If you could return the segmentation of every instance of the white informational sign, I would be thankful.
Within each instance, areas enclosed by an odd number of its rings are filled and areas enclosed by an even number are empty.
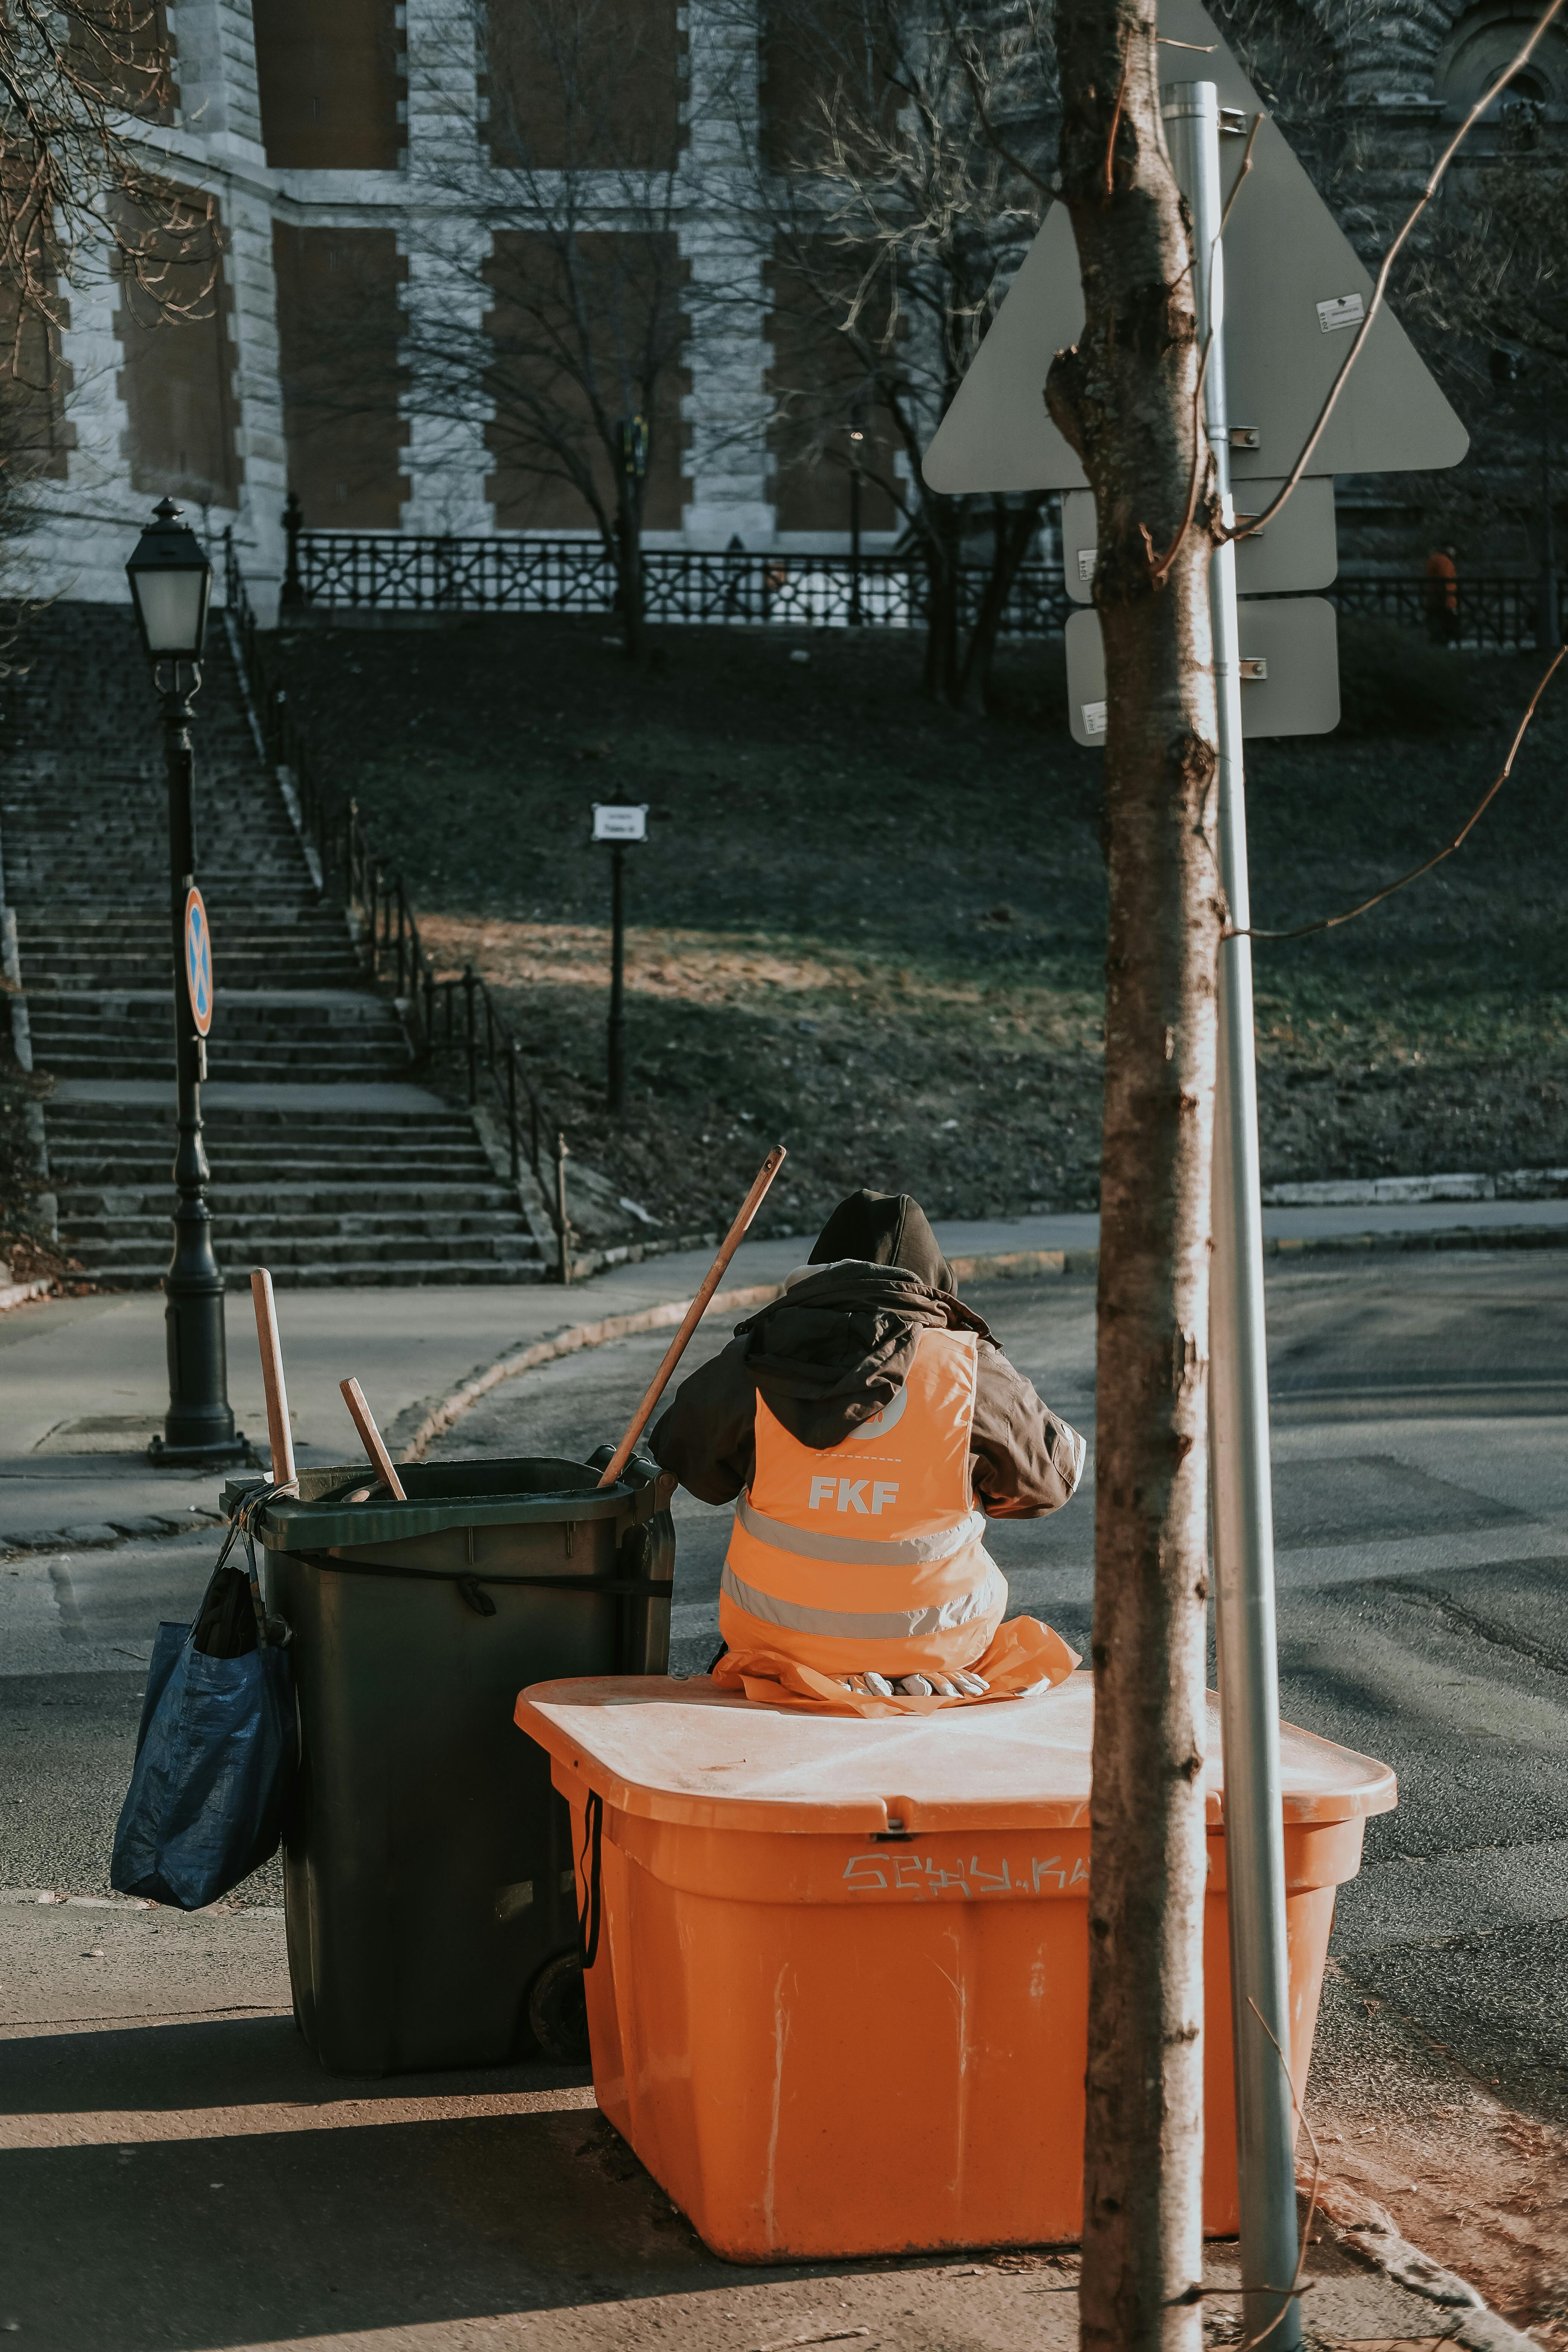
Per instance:
[[[1335,607],[1324,598],[1273,597],[1239,604],[1242,733],[1245,738],[1283,737],[1332,731],[1340,718]],[[1065,630],[1069,725],[1075,740],[1087,748],[1104,748],[1109,719],[1104,659],[1099,614],[1089,608],[1071,613]]]
[[[1372,295],[1372,280],[1275,123],[1263,119],[1252,147],[1252,168],[1225,229],[1225,353],[1234,483],[1287,475],[1315,422]],[[1066,206],[1054,204],[926,454],[922,470],[932,489],[952,494],[1086,488],[1081,463],[1048,418],[1043,391],[1055,352],[1076,342],[1085,318],[1077,250]],[[1455,466],[1468,447],[1466,431],[1386,305],[1375,320],[1310,465],[1312,475],[1417,470]],[[1241,110],[1249,126],[1263,108],[1197,0],[1159,0],[1161,38],[1197,53],[1181,66],[1216,83],[1222,106]],[[1228,197],[1239,172],[1245,140],[1222,141],[1223,193]]]
[[[647,803],[629,804],[605,804],[595,803],[593,837],[594,841],[626,842],[643,842],[647,837]]]

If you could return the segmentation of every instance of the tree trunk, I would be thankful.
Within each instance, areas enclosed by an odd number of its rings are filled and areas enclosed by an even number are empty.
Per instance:
[[[928,572],[928,623],[923,686],[928,698],[940,703],[951,700],[957,672],[958,606],[957,545],[955,534],[951,541],[932,535],[927,538],[925,547]]]
[[[1022,509],[1008,509],[998,497],[994,504],[994,554],[981,604],[964,656],[955,699],[966,715],[984,718],[987,713],[989,683],[998,634],[1008,596],[1037,525],[1042,497],[1035,495]]]
[[[1217,727],[1207,600],[1211,480],[1163,586],[1140,527],[1162,552],[1182,529],[1194,459],[1198,358],[1185,216],[1166,152],[1158,106],[1161,58],[1175,79],[1203,68],[1155,46],[1155,0],[1058,0],[1058,39],[1063,94],[1062,183],[1078,244],[1087,310],[1080,344],[1054,362],[1046,393],[1051,414],[1081,455],[1096,499],[1100,552],[1094,588],[1105,644],[1109,721],[1105,752],[1110,882],[1098,1348],[1092,1869],[1081,2343],[1109,2352],[1200,2352],[1201,2236],[1206,1423],[1210,1176],[1216,1045],[1215,971],[1222,908],[1214,834]]]

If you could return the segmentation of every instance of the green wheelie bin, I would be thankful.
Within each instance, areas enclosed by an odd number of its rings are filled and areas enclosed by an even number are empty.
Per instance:
[[[670,1477],[635,1455],[615,1486],[597,1489],[607,1445],[594,1463],[539,1458],[400,1465],[407,1501],[395,1502],[363,1467],[303,1473],[299,1497],[275,1500],[258,1515],[267,1605],[289,1623],[300,1728],[300,1766],[283,1831],[287,1943],[296,2017],[305,2039],[330,2071],[368,2074],[483,2066],[542,2051],[562,2060],[585,2054],[574,1873],[566,1806],[552,1788],[548,1758],[514,1727],[517,1693],[543,1678],[667,1671],[674,1544]]]

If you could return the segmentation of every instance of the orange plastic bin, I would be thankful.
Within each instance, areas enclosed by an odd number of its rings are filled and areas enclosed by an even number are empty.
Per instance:
[[[598,1678],[535,1685],[518,1699],[516,1721],[551,1753],[554,1783],[569,1803],[588,1945],[587,2000],[596,2102],[716,2253],[748,2262],[1068,2240],[1079,2236],[1087,2023],[1089,1830],[1092,1679],[1079,1673],[1053,1691],[1013,1703],[868,1721],[763,1708],[700,1679]],[[1394,1776],[1382,1765],[1288,1726],[1281,1735],[1294,2075],[1305,2089],[1336,1888],[1359,1869],[1364,1818],[1395,1804]],[[1237,2222],[1218,1704],[1211,1699],[1207,1776],[1210,1871],[1205,1925],[1205,2230],[1232,2235]]]

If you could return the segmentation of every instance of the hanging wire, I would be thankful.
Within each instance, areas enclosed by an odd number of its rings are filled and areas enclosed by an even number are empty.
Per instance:
[[[1498,774],[1455,838],[1423,862],[1351,908],[1294,928],[1277,929],[1227,925],[1220,933],[1221,940],[1241,938],[1288,942],[1323,932],[1351,922],[1434,869],[1460,847],[1508,780],[1519,751],[1548,684],[1568,654],[1567,644],[1557,650],[1535,689]]]

